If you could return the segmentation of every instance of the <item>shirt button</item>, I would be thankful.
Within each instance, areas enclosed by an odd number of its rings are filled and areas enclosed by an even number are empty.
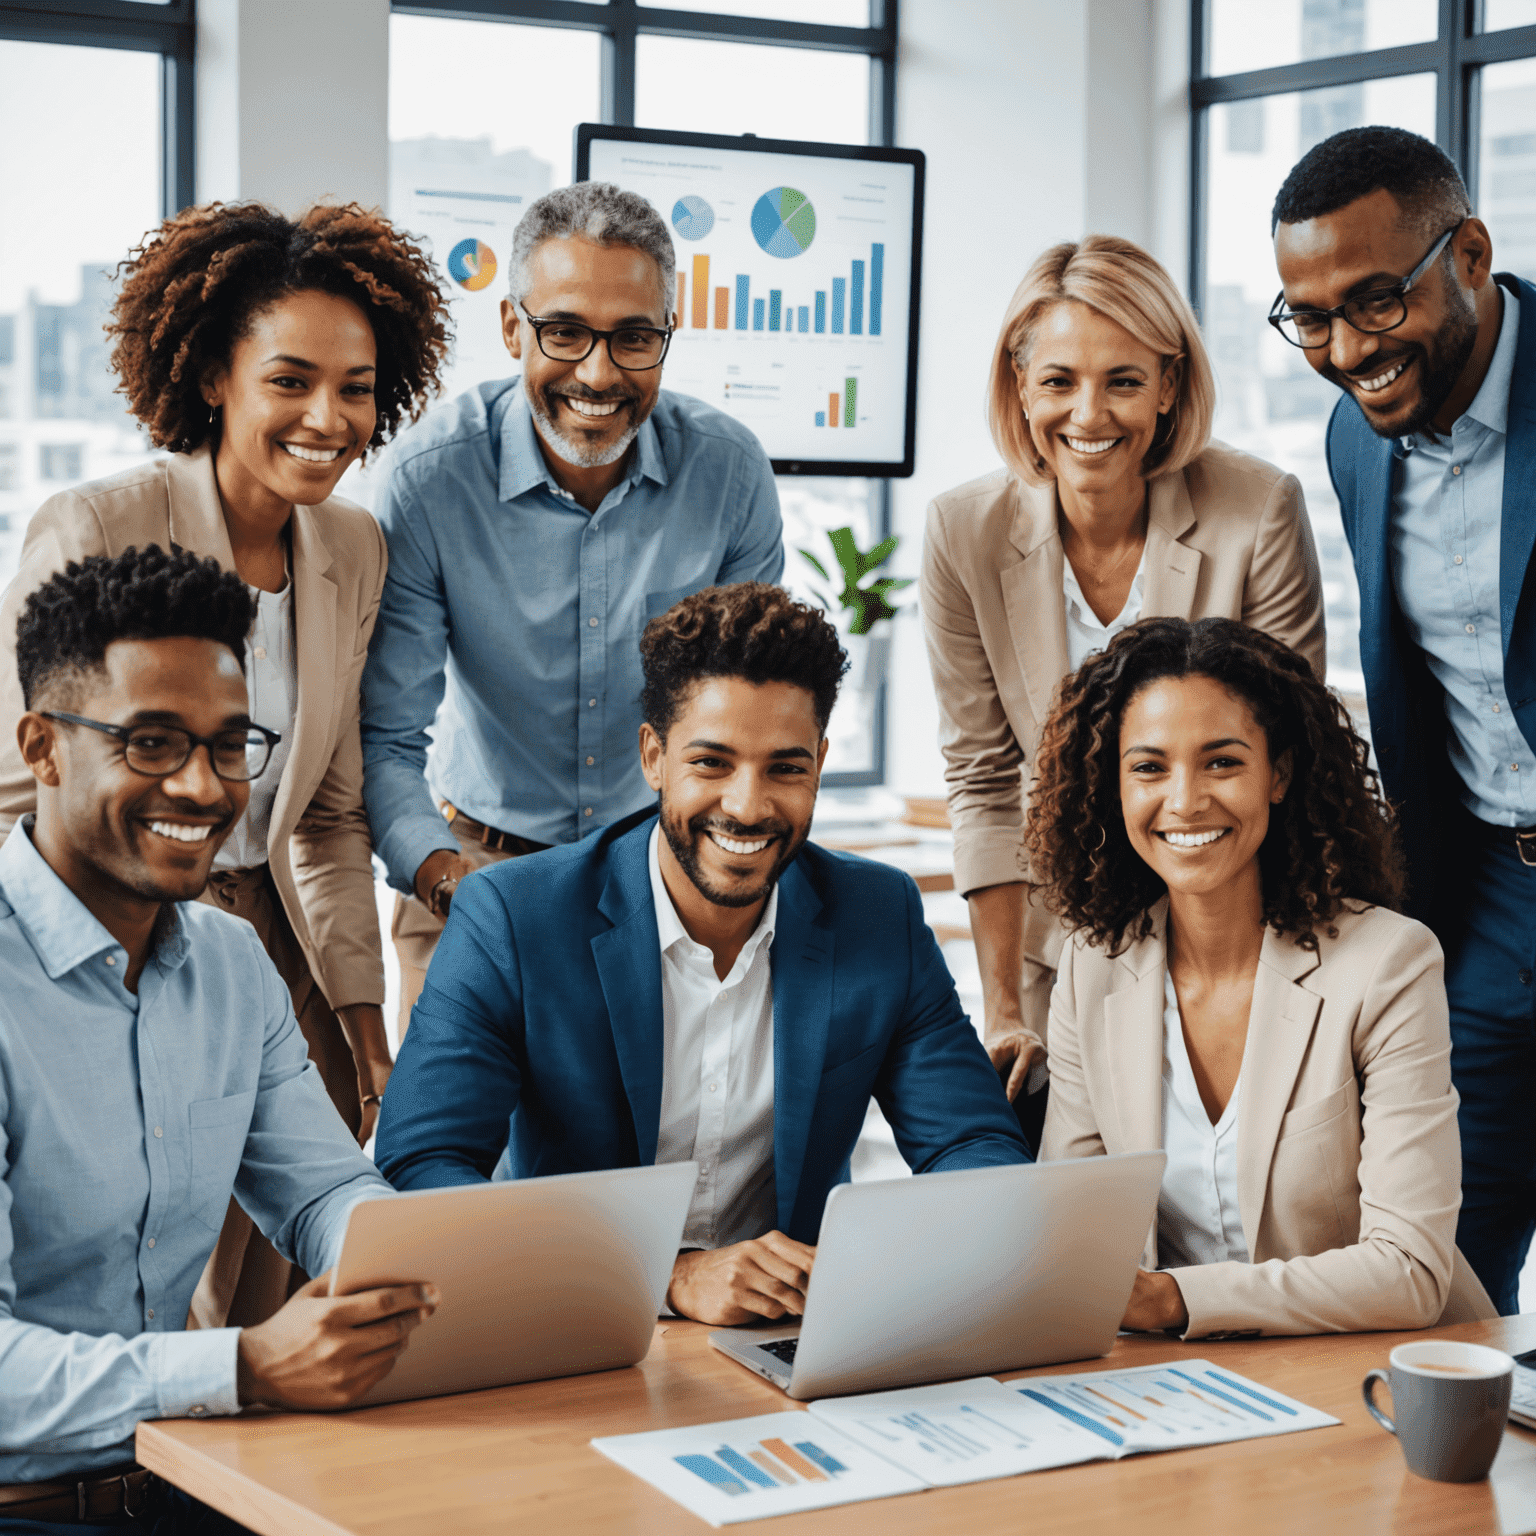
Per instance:
[[[115,966],[116,962],[114,957],[108,955],[105,959],[105,964],[110,967]]]
[[[1453,563],[1460,566],[1463,562],[1463,558],[1460,554],[1453,556]]]
[[[155,1314],[153,1308],[149,1308],[146,1315],[149,1320],[153,1320]]]
[[[150,1237],[147,1242],[148,1248],[153,1249],[156,1245],[156,1238]]]
[[[589,700],[589,708],[592,708],[596,706],[597,700],[593,698]]]
[[[590,628],[596,628],[598,624],[598,621],[596,617],[590,617],[588,623]]]
[[[1459,476],[1461,473],[1461,466],[1457,465],[1452,467],[1451,473],[1455,476]]]
[[[159,1126],[155,1126],[152,1134],[157,1138],[163,1138],[163,1129]]]
[[[195,1404],[190,1407],[188,1411],[191,1416],[198,1416],[203,1415],[206,1411],[205,1405],[200,1404]]]
[[[253,655],[256,660],[265,660],[267,653],[265,647],[261,646],[257,646],[253,648]]]
[[[589,755],[586,759],[586,766],[593,766],[595,762],[595,757]]]
[[[717,1086],[714,1082],[708,1085],[708,1091],[712,1093],[716,1092]]]
[[[1516,772],[1520,771],[1520,765],[1516,762],[1511,764],[1511,771]]]
[[[590,818],[593,814],[593,807],[588,807],[584,809],[584,815]]]
[[[1465,625],[1465,632],[1469,634],[1474,634],[1476,629],[1475,624],[1469,623]]]
[[[1495,703],[1492,707],[1492,713],[1499,713],[1501,712],[1499,704]]]

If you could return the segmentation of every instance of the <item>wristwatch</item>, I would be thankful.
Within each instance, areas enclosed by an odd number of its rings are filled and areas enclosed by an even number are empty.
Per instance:
[[[440,918],[445,916],[440,893],[447,887],[450,898],[461,877],[449,874],[442,877],[432,886],[428,894],[428,908],[432,915]]]

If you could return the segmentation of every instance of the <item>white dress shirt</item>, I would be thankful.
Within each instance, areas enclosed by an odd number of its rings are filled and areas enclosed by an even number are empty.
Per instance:
[[[664,1034],[662,1092],[656,1163],[697,1160],[699,1174],[682,1237],[683,1248],[714,1249],[761,1236],[775,1228],[773,1004],[770,959],[778,897],[776,885],[755,928],[723,982],[716,977],[712,952],[687,936],[659,872],[659,823],[649,839],[649,870],[661,950]]]
[[[1249,1261],[1238,1202],[1237,1183],[1238,1107],[1242,1072],[1218,1122],[1213,1126],[1200,1096],[1188,1056],[1176,992],[1170,975],[1165,969],[1164,1049],[1162,1079],[1163,1148],[1168,1157],[1157,1208],[1159,1264],[1162,1268],[1213,1263],[1228,1260]]]
[[[1116,634],[1138,621],[1141,616],[1144,597],[1145,546],[1122,611],[1106,625],[1101,623],[1083,593],[1070,561],[1063,555],[1063,589],[1065,601],[1067,645],[1071,671],[1077,671],[1092,651],[1102,650]]]
[[[267,841],[273,807],[282,773],[291,752],[297,701],[297,688],[292,595],[294,586],[290,576],[281,592],[275,594],[255,587],[248,588],[257,602],[257,615],[246,644],[246,671],[250,719],[282,735],[261,775],[251,783],[248,807],[214,859],[214,869],[230,870],[260,867],[268,861]]]

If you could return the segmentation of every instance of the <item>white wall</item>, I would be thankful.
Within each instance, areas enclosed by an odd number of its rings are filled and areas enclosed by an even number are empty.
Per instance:
[[[389,0],[199,0],[197,50],[197,200],[260,199],[293,216],[318,199],[356,201],[370,207],[385,205],[388,188],[388,47]]]
[[[903,0],[898,65],[898,144],[922,149],[927,157],[917,451],[914,477],[894,484],[893,509],[903,575],[918,569],[926,504],[935,494],[999,467],[986,427],[983,400],[991,352],[1006,304],[1031,261],[1045,246],[1092,232],[1117,233],[1178,258],[1170,269],[1183,280],[1183,240],[1187,138],[1169,148],[1168,135],[1181,133],[1186,84],[1174,21],[1188,8],[1185,0]],[[888,735],[888,783],[901,793],[942,794],[943,762],[937,746],[937,716],[916,611],[896,625]]]

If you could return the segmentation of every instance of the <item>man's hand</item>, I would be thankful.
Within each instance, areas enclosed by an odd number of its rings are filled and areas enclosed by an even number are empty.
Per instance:
[[[1045,1047],[1035,1035],[1020,1026],[1014,1026],[987,1037],[986,1048],[993,1065],[1003,1079],[1008,1100],[1013,1101],[1023,1089],[1032,1067],[1046,1058]]]
[[[1121,1324],[1122,1329],[1137,1331],[1154,1331],[1188,1327],[1188,1314],[1177,1282],[1171,1274],[1164,1272],[1150,1272],[1138,1269],[1135,1284]]]
[[[397,1285],[332,1299],[327,1294],[329,1271],[306,1284],[266,1323],[241,1330],[238,1343],[237,1387],[241,1405],[256,1403],[298,1409],[335,1409],[348,1406],[388,1374],[414,1329],[434,1312],[440,1297],[435,1285]]]
[[[816,1250],[773,1230],[761,1238],[710,1251],[694,1251],[679,1254],[674,1265],[666,1303],[681,1316],[710,1324],[740,1325],[758,1318],[776,1319],[786,1315],[803,1316],[807,1288]]]
[[[373,1004],[357,1004],[339,1007],[336,1011],[356,1065],[361,1116],[357,1139],[360,1147],[365,1147],[375,1130],[381,1106],[377,1101],[383,1097],[393,1067],[381,1007]]]
[[[451,876],[462,879],[476,868],[461,853],[441,848],[430,854],[418,868],[414,881],[415,894],[424,905],[446,919],[455,887],[447,887],[440,893],[435,909],[430,898],[433,890],[445,877]]]

